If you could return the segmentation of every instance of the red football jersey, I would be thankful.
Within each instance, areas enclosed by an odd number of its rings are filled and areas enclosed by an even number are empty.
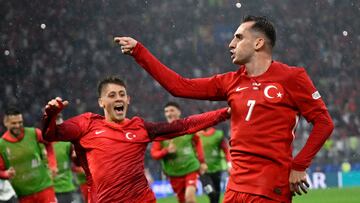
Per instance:
[[[200,99],[221,100],[227,100],[232,109],[230,149],[232,164],[231,176],[227,188],[237,191],[266,196],[276,200],[288,202],[291,197],[289,185],[289,175],[291,168],[298,170],[304,170],[310,165],[311,160],[330,134],[332,129],[321,131],[320,128],[332,123],[325,105],[310,79],[303,68],[291,67],[274,60],[266,72],[256,77],[248,77],[244,65],[238,71],[221,74],[206,78],[187,79],[182,77],[159,62],[148,50],[138,43],[134,50],[133,55],[137,62],[171,93],[176,96]],[[307,121],[314,122],[315,118],[321,118],[326,123],[313,130],[307,143],[297,157],[292,158],[292,142],[295,136],[294,132],[300,115],[304,116]]]
[[[193,116],[170,123],[165,122],[159,123],[154,123],[146,122],[138,117],[127,119],[123,122],[119,124],[105,121],[104,117],[93,113],[85,113],[67,120],[60,125],[56,126],[54,116],[48,119],[45,115],[44,123],[47,127],[44,139],[51,141],[59,140],[72,142],[86,174],[88,182],[91,188],[91,196],[92,202],[142,202],[155,200],[155,197],[150,188],[144,173],[144,156],[146,149],[148,143],[154,140],[159,141],[172,138],[176,136],[193,133],[216,124],[224,120],[228,117],[226,108],[219,110]]]

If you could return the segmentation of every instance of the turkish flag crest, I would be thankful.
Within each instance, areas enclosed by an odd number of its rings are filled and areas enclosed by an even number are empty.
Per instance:
[[[281,101],[283,99],[284,95],[284,90],[282,86],[280,84],[276,83],[270,83],[266,85],[263,92],[264,96],[263,94],[265,100],[271,103],[277,103]]]

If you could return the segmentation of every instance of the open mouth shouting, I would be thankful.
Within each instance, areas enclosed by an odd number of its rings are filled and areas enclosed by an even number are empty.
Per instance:
[[[120,115],[124,114],[124,104],[122,103],[118,104],[115,104],[114,108],[115,114]]]

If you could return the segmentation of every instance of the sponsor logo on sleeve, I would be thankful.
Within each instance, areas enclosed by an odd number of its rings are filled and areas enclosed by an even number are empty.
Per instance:
[[[316,100],[320,98],[321,98],[321,96],[319,92],[317,91],[313,93],[312,96],[313,99]]]

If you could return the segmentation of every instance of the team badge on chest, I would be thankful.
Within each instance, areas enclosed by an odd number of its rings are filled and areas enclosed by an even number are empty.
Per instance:
[[[281,101],[283,99],[284,95],[284,90],[282,86],[280,84],[276,83],[268,83],[270,84],[266,84],[263,92],[263,96],[266,101],[272,103],[277,103]]]

